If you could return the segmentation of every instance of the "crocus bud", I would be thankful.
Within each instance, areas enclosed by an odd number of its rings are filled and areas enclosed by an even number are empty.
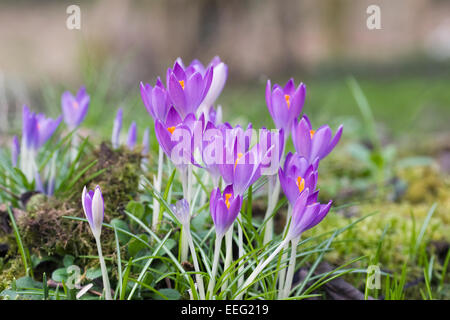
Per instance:
[[[179,222],[184,226],[189,225],[190,221],[190,214],[189,203],[184,199],[180,199],[182,200],[177,201],[175,205],[171,205],[171,208]]]
[[[209,89],[201,105],[200,109],[208,110],[208,108],[212,106],[215,102],[219,96],[225,85],[227,79],[228,73],[228,66],[220,60],[220,59],[217,55],[211,62],[209,66],[213,68],[213,75],[211,84]]]
[[[17,136],[14,136],[12,140],[11,150],[12,162],[13,167],[16,167],[19,154],[20,154],[20,146],[19,141]]]
[[[216,230],[216,234],[218,238],[222,237],[227,231],[233,223],[237,217],[240,211],[242,204],[242,196],[238,194],[235,195],[232,185],[228,185],[224,190],[223,195],[219,188],[213,189],[210,198],[210,210],[211,214]]]
[[[76,96],[73,96],[71,92],[68,91],[64,92],[61,98],[62,112],[63,112],[64,120],[70,129],[72,130],[79,126],[84,119],[87,113],[89,105],[90,99],[89,95],[87,94],[84,85],[79,90]]]
[[[100,187],[96,186],[95,190],[91,190],[87,193],[86,185],[83,190],[82,197],[82,201],[83,209],[95,238],[99,238],[101,233],[102,224],[104,217],[104,203]]]
[[[130,150],[133,150],[136,144],[137,140],[137,127],[135,122],[132,122],[128,132],[127,145]]]
[[[149,84],[145,84],[141,82],[140,87],[141,97],[144,104],[147,110],[154,120],[158,119],[163,122],[166,120],[167,114],[172,103],[170,99],[167,91],[161,81],[159,77],[158,78],[154,87]]]
[[[122,122],[123,112],[122,108],[119,108],[116,114],[115,121],[114,119],[114,124],[112,134],[112,145],[114,149],[115,149],[119,148],[120,144],[119,142],[120,140],[120,133],[122,126]]]

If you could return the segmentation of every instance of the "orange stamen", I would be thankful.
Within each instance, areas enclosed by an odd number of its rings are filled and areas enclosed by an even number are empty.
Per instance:
[[[302,177],[298,176],[297,179],[297,185],[300,193],[301,192],[304,190],[305,186],[305,181]]]
[[[315,133],[315,130],[310,130],[310,135],[311,139],[312,139]]]
[[[184,80],[180,80],[179,82],[183,90],[184,90],[185,86]]]
[[[237,164],[240,159],[242,158],[243,154],[242,153],[238,153],[237,158],[235,162],[234,169],[236,169]]]
[[[284,95],[287,104],[288,110],[290,107],[290,96],[286,94],[285,97]]]
[[[226,195],[225,193],[225,203],[228,209],[230,208],[230,204],[229,199],[230,199],[232,195],[231,193],[227,193]]]
[[[172,135],[175,130],[175,126],[171,126],[173,127],[168,127],[167,129]]]
[[[76,109],[78,109],[79,105],[75,100],[73,103],[73,107]]]

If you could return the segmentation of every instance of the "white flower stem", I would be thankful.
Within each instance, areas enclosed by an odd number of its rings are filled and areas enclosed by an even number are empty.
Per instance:
[[[71,153],[70,151],[71,157],[71,161],[72,163],[75,159],[77,155],[78,151],[79,142],[79,138],[76,131],[74,131],[72,135],[71,146]]]
[[[208,295],[209,299],[212,299],[213,292],[216,280],[216,276],[217,272],[220,253],[221,245],[223,237],[223,235],[221,236],[216,236],[215,245],[214,255],[213,260],[213,264],[212,268],[211,277],[208,286]]]
[[[189,225],[188,225],[184,228],[186,229],[186,233],[188,237],[188,241],[190,249],[192,256],[194,267],[196,272],[200,272],[200,270],[194,244],[192,238]],[[203,280],[202,276],[200,274],[196,274],[196,280],[198,288],[199,296],[201,300],[205,300],[205,292]]]
[[[238,252],[239,258],[242,258],[244,254],[243,243],[243,233],[241,225],[239,221],[241,221],[241,213],[239,213],[238,219]],[[242,260],[240,260],[238,270],[238,274],[240,275],[238,279],[238,285],[239,287],[243,284],[244,280],[243,276],[244,277],[243,273],[244,269],[244,264]]]
[[[232,250],[233,230],[233,226],[232,224],[227,232],[226,231],[225,238],[226,252],[224,266],[224,272],[230,267],[232,259]],[[223,293],[226,290],[227,286],[227,281],[226,279],[223,283],[221,289]]]
[[[184,227],[182,227],[181,232],[181,251],[180,258],[181,262],[187,261],[188,255],[189,245],[188,241],[189,237],[188,233],[190,231],[188,230]]]
[[[112,300],[111,293],[110,284],[108,275],[103,255],[101,246],[100,237],[98,236],[99,237],[94,237],[96,242],[98,253],[101,269],[105,294],[105,300]]]
[[[286,266],[286,262],[284,262],[287,258],[288,253],[285,249],[282,255],[282,261],[280,266],[279,279],[279,291],[282,291],[284,287],[286,271],[285,264]],[[286,220],[286,224],[283,231],[283,234],[285,234],[287,230],[291,215],[292,208],[289,204],[288,211]],[[287,247],[287,243],[284,249],[288,248]]]
[[[265,260],[259,263],[258,265],[244,283],[242,287],[240,287],[241,292],[235,299],[240,300],[247,289],[246,287],[248,287],[256,278],[263,270],[278,254],[290,240],[291,239],[285,238],[271,255]]]
[[[187,168],[183,168],[185,169],[180,170],[180,175],[182,183],[184,199],[189,203],[191,208],[190,199],[190,184],[189,179],[192,174],[192,169],[190,166]],[[181,231],[181,250],[180,259],[181,261],[185,261],[187,260],[189,247],[188,240],[184,226]]]
[[[263,244],[267,244],[269,242],[273,239],[273,235],[274,217],[270,217],[277,204],[280,190],[280,182],[277,175],[272,175],[274,176],[269,177],[268,188],[268,205],[267,210],[265,216],[265,220],[267,220],[265,230]],[[274,181],[272,181],[275,180],[275,184]]]
[[[158,168],[157,177],[154,177],[153,182],[154,182],[154,186],[157,192],[160,193],[161,191],[162,178],[163,162],[163,151],[161,146],[159,146],[158,161]],[[159,217],[160,205],[158,200],[154,196],[153,203],[153,208],[152,227],[155,231],[156,230],[159,224]]]
[[[291,240],[291,251],[288,270],[286,276],[285,284],[283,289],[284,290],[279,292],[279,299],[283,299],[288,298],[289,295],[291,290],[292,286],[293,277],[295,269],[296,257],[297,248],[300,238],[301,237],[298,237]]]

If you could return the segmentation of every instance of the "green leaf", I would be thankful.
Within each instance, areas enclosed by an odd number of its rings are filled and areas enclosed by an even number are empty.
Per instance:
[[[120,229],[125,230],[129,232],[130,231],[127,223],[124,221],[117,218],[111,220],[110,224],[118,229]],[[123,245],[124,244],[128,243],[129,239],[130,241],[130,236],[122,232],[118,232],[118,235],[119,243]]]
[[[181,295],[177,290],[173,289],[166,288],[158,290],[159,292],[160,293],[165,296],[168,300],[179,300],[181,297]],[[162,297],[156,294],[152,294],[152,297],[156,300],[164,300]]]
[[[52,275],[52,279],[57,282],[67,281],[68,275],[66,268],[64,267],[65,268],[60,268],[53,271]]]
[[[90,280],[92,280],[98,278],[102,276],[102,273],[100,268],[89,268],[86,273],[86,278]]]
[[[142,242],[135,239],[132,239],[129,244],[128,247],[128,252],[130,256],[136,256],[138,252],[144,249],[147,249],[147,245],[146,247]],[[139,238],[147,243],[148,243],[148,239],[147,235],[143,234],[142,234],[138,236]]]
[[[126,209],[126,210],[135,216],[140,219],[143,219],[145,211],[145,208],[142,203],[135,201],[131,201],[127,204]]]
[[[71,255],[65,255],[63,261],[63,263],[66,268],[74,264],[75,257]]]
[[[37,281],[36,281],[30,277],[24,276],[26,277],[22,277],[16,280],[16,288],[19,289],[34,288],[38,289],[42,289],[43,287],[42,283]]]

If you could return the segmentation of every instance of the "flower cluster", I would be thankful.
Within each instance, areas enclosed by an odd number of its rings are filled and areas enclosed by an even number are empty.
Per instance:
[[[265,94],[268,109],[277,130],[273,131],[262,127],[256,135],[251,123],[245,128],[222,122],[222,110],[220,106],[215,109],[214,104],[226,82],[228,70],[227,66],[216,56],[206,68],[197,60],[192,61],[190,65],[185,66],[180,58],[176,60],[173,67],[167,70],[165,85],[159,77],[154,85],[140,83],[142,102],[155,122],[155,134],[161,149],[179,170],[183,184],[183,208],[189,207],[191,183],[188,172],[194,168],[202,168],[208,173],[214,187],[210,195],[210,211],[216,232],[216,251],[220,249],[220,242],[232,228],[234,222],[238,218],[246,191],[263,175],[269,176],[269,205],[267,215],[274,209],[280,186],[289,201],[290,213],[285,241],[297,240],[302,233],[318,224],[328,214],[332,201],[322,205],[318,200],[319,191],[317,187],[319,162],[325,158],[337,144],[342,134],[341,125],[334,136],[330,128],[326,125],[314,130],[307,116],[302,113],[306,95],[306,86],[302,83],[296,87],[294,80],[290,79],[283,87],[268,80]],[[214,290],[215,276],[219,256],[215,254],[211,280],[208,287],[208,294],[212,294]],[[285,144],[290,136],[296,151],[285,156]],[[183,212],[183,226],[189,225],[189,211],[174,207],[175,212]],[[227,256],[224,269],[228,266],[231,249],[231,236],[227,242]],[[274,232],[267,226],[266,232],[270,241]],[[158,192],[161,181],[155,177],[154,182]],[[239,243],[239,256],[242,256],[242,243]],[[187,251],[182,249],[182,259],[186,258]],[[241,224],[238,224],[238,233],[242,236]],[[159,223],[157,219],[153,221],[155,226]],[[161,157],[158,168],[162,166]]]
[[[168,68],[166,76],[166,86],[158,77],[155,86],[141,83],[140,87],[143,103],[155,122],[155,135],[164,152],[181,171],[191,165],[203,168],[208,172],[215,187],[210,196],[211,213],[218,234],[224,234],[230,225],[230,218],[234,221],[240,209],[232,205],[228,197],[242,197],[248,188],[263,175],[278,175],[281,186],[293,209],[291,230],[303,231],[318,223],[322,219],[314,219],[314,223],[306,223],[306,220],[297,218],[312,213],[314,217],[324,217],[328,211],[331,203],[324,205],[318,203],[318,190],[316,190],[319,162],[328,155],[338,142],[342,133],[342,125],[333,137],[331,129],[326,125],[314,130],[307,116],[303,115],[300,119],[306,95],[306,86],[302,83],[296,87],[292,78],[283,87],[268,80],[266,90],[266,101],[269,112],[278,130],[274,132],[265,128],[260,129],[258,139],[254,139],[252,125],[248,125],[246,129],[221,122],[221,108],[216,110],[213,105],[223,87],[227,77],[227,66],[217,57],[206,67],[196,60],[186,67],[179,57],[175,62],[173,68]],[[296,152],[285,155],[284,144],[291,135]],[[218,186],[221,179],[226,187],[222,194]],[[290,236],[299,236],[298,232],[291,231]],[[307,201],[303,204],[304,194],[308,194]],[[321,209],[316,213],[316,207]]]

